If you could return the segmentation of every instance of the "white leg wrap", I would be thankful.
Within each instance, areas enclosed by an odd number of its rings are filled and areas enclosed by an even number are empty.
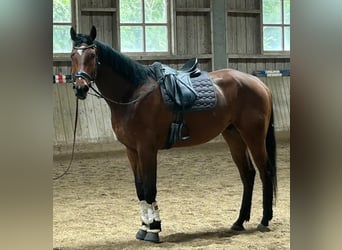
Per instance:
[[[141,216],[141,220],[147,225],[151,224],[154,220],[156,221],[160,221],[159,211],[158,209],[157,202],[151,203],[153,204],[148,204],[147,202],[143,200],[144,201],[140,201],[140,208]]]
[[[148,225],[149,223],[150,225],[148,218],[148,205],[146,201],[145,200],[141,200],[143,201],[140,201],[140,208],[141,218],[142,222],[143,222]]]
[[[144,231],[148,231],[150,229],[145,225],[141,225],[139,229]]]

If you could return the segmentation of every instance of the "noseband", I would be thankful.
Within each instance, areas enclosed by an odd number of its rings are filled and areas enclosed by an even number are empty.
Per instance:
[[[82,70],[83,71],[79,71],[75,74],[74,74],[73,79],[74,85],[77,78],[80,78],[84,80],[88,80],[90,84],[89,85],[94,82],[95,82],[97,69],[96,67],[93,74],[93,77],[91,76],[86,72]],[[96,45],[94,44],[93,44],[86,46],[82,46],[78,47],[74,46],[73,48],[77,50],[83,50],[83,51],[88,49],[92,49],[96,48]],[[95,64],[97,68],[98,63],[99,65],[97,54],[95,58],[96,62]]]

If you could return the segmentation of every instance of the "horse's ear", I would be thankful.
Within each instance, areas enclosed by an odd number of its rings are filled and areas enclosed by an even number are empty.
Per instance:
[[[90,37],[92,40],[93,42],[95,40],[96,36],[96,29],[94,25],[93,25],[90,32]]]
[[[74,28],[75,27],[71,27],[70,32],[71,38],[74,42],[76,38],[76,32]]]

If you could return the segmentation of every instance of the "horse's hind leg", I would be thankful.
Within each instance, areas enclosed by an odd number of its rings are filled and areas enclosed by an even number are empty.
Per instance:
[[[253,158],[254,162],[258,169],[262,183],[263,191],[263,216],[261,221],[259,225],[258,224],[258,229],[262,231],[269,231],[268,227],[269,223],[273,216],[273,194],[276,194],[276,172],[275,159],[273,164],[269,157],[268,152],[274,159],[275,155],[275,149],[274,132],[270,132],[274,127],[268,127],[267,137],[262,131],[259,126],[259,130],[249,128],[242,131],[241,134],[249,149]],[[260,133],[256,133],[255,131],[260,131]],[[268,141],[274,141],[271,143]]]
[[[255,163],[259,171],[260,177],[262,182],[263,192],[263,216],[261,221],[259,225],[258,224],[258,229],[262,231],[269,231],[268,227],[269,223],[273,216],[273,199],[274,185],[274,181],[276,177],[273,171],[274,167],[273,167],[268,159],[267,154],[266,148],[264,140],[257,143],[252,143],[249,147]]]
[[[250,217],[252,197],[255,175],[256,172],[251,161],[248,153],[246,144],[245,144],[236,128],[230,125],[222,134],[224,138],[227,142],[230,148],[232,157],[234,161],[238,168],[243,185],[243,195],[242,202],[238,219],[236,221],[231,228],[239,231],[244,229],[243,225],[244,221],[249,221]]]

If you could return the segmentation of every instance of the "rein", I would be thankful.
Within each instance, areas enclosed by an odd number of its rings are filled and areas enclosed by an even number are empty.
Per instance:
[[[130,105],[135,103],[144,98],[150,94],[155,90],[155,87],[151,89],[151,90],[144,94],[131,101],[127,102],[118,102],[111,99],[107,97],[102,94],[91,85],[88,86],[98,95],[96,96],[103,98],[109,102],[113,103],[113,104],[125,106],[126,105]]]
[[[66,174],[67,174],[71,167],[72,162],[74,157],[74,153],[76,138],[76,132],[78,117],[78,98],[76,98],[76,102],[75,119],[75,124],[73,134],[73,143],[71,157],[68,167],[65,169],[63,173],[55,177],[53,177],[53,180],[57,180],[62,177]]]

